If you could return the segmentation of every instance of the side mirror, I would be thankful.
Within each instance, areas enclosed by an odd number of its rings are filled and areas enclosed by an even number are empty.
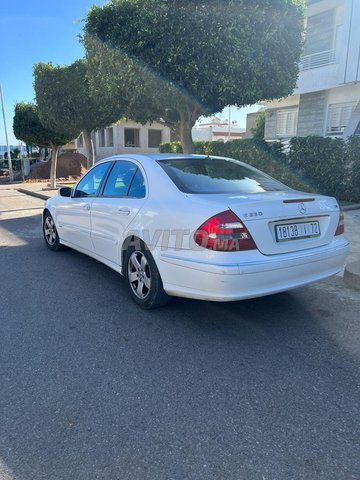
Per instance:
[[[71,197],[72,192],[72,188],[68,187],[61,187],[59,190],[59,195],[63,197]]]

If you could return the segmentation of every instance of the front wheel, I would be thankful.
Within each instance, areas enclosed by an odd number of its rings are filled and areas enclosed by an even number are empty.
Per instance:
[[[140,249],[136,249],[130,246],[125,253],[124,262],[124,274],[128,290],[133,300],[143,309],[153,309],[165,305],[170,301],[170,297],[165,293],[160,275],[154,260],[149,251],[143,245]]]
[[[45,242],[48,248],[53,251],[58,251],[63,249],[64,247],[60,242],[59,236],[56,228],[55,223],[50,213],[46,211],[43,218],[43,234]]]

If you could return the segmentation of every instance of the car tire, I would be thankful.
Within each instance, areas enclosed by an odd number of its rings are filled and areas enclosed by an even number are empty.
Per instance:
[[[49,249],[53,251],[59,251],[64,249],[65,247],[60,243],[60,239],[56,228],[54,220],[49,212],[45,212],[43,219],[43,236],[46,244]]]
[[[124,257],[124,275],[126,282],[127,288],[134,302],[144,309],[154,309],[165,305],[172,299],[166,293],[163,288],[161,277],[155,262],[151,254],[143,243],[138,248],[130,247],[126,250]]]

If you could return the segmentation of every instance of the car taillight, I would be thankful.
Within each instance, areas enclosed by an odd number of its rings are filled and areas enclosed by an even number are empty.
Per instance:
[[[197,229],[194,235],[194,239],[197,244],[205,248],[220,251],[239,251],[257,249],[256,245],[250,234],[239,218],[231,210],[227,210],[216,215],[210,218]]]
[[[340,208],[339,215],[339,219],[337,227],[335,234],[335,236],[340,235],[344,233],[344,215],[341,209]]]

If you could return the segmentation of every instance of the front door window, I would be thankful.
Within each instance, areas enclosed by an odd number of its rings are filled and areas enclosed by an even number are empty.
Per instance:
[[[99,190],[101,184],[110,166],[110,162],[105,162],[91,169],[80,181],[77,186],[75,193],[75,197],[92,197],[96,196]]]

